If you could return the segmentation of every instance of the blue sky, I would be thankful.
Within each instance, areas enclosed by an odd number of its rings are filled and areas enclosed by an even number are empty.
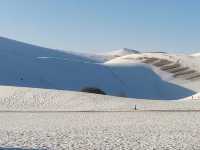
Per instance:
[[[86,52],[102,52],[110,50],[123,48],[123,47],[146,51],[151,50],[158,50],[172,52],[183,52],[190,53],[200,51],[200,1],[196,0],[0,0],[0,36],[6,37],[47,47]]]

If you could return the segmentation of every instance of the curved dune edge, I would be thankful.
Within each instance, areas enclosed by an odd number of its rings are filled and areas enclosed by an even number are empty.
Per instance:
[[[150,100],[134,99],[117,97],[101,95],[94,94],[90,94],[78,92],[68,91],[50,90],[42,89],[18,87],[0,86],[0,112],[9,111],[17,111],[21,112],[26,111],[30,111],[34,112],[41,111],[52,111],[56,112],[63,111],[118,111],[142,111],[167,110],[171,111],[188,110],[200,110],[200,105],[197,105],[200,101],[194,100],[184,100],[170,101]]]
[[[143,99],[172,100],[185,98],[199,92],[200,88],[200,67],[199,58],[186,55],[161,53],[149,52],[151,53],[141,53],[137,51],[129,49],[123,49],[114,51],[110,53],[98,54],[85,54],[40,47],[13,40],[0,37],[0,66],[1,70],[0,83],[1,86],[10,86],[21,87],[38,88],[64,90],[82,91],[84,89],[97,89],[108,95],[116,96],[120,96],[132,98]]]

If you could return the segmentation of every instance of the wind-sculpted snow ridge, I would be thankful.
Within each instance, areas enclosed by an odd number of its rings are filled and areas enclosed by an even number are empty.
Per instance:
[[[198,94],[195,94],[191,96],[184,98],[184,100],[193,100],[200,101],[200,93],[196,93]]]
[[[173,83],[192,90],[196,92],[200,92],[200,63],[199,58],[181,54],[175,54],[155,53],[143,53],[141,54],[134,54],[122,57],[116,58],[105,63],[108,64],[115,64],[116,66],[122,64],[130,65],[133,64],[142,63],[150,67],[157,74],[164,80],[168,82]]]

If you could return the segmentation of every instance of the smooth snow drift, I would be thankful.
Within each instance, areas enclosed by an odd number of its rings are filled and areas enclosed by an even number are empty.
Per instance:
[[[199,80],[196,80],[199,76],[198,72],[189,70],[186,70],[193,76],[182,79],[177,79],[169,73],[165,71],[161,71],[159,67],[156,67],[138,60],[141,57],[157,57],[166,59],[180,62],[183,67],[190,67],[191,64],[198,71],[199,64],[195,63],[198,58],[194,59],[190,59],[191,56],[183,56],[160,53],[151,53],[147,54],[128,49],[124,49],[107,54],[84,54],[61,51],[62,50],[54,50],[31,45],[4,38],[0,38],[0,67],[1,71],[0,80],[0,85],[23,87],[28,87],[52,89],[80,91],[85,88],[95,88],[102,91],[108,95],[128,97],[143,99],[154,99],[171,100],[178,99],[190,96],[199,91]],[[186,80],[190,78],[194,78],[195,82]],[[131,56],[131,60],[127,59]]]

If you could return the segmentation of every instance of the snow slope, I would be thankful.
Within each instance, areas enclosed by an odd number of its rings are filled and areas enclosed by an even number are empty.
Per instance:
[[[160,76],[153,71],[152,68],[147,65],[139,63],[129,64],[131,63],[125,64],[115,64],[107,63],[108,67],[112,70],[115,75],[117,75],[121,82],[125,91],[127,92],[127,97],[131,97],[141,99],[172,99],[177,99],[185,97],[194,93],[193,91],[171,83],[161,79]]]
[[[195,53],[190,56],[196,57],[200,57],[200,53]]]
[[[142,64],[146,65],[161,78],[165,81],[168,82],[190,89],[196,92],[200,92],[200,58],[182,54],[176,54],[156,53],[142,53],[140,54],[133,54],[117,58],[106,62],[106,64],[115,64],[115,66],[125,65],[129,65]],[[162,68],[170,67],[171,66],[175,66],[173,65],[178,66],[171,69],[165,70],[163,72]],[[173,76],[180,73],[185,73],[185,75],[178,77]],[[191,77],[191,80],[187,80],[190,79]]]
[[[90,54],[86,54],[71,52],[69,52],[62,50],[51,49],[33,45],[17,41],[2,37],[0,37],[0,55],[3,56],[8,56],[13,55],[16,57],[23,58],[21,59],[26,58],[30,59],[30,58],[34,59],[38,57],[54,58],[63,59],[69,59],[75,61],[97,62],[102,62],[108,59],[103,56],[103,55]]]
[[[94,87],[102,90],[109,95],[129,97],[141,99],[161,99],[172,100],[187,97],[193,95],[196,91],[188,85],[182,87],[182,84],[175,84],[177,83],[162,79],[168,74],[155,69],[150,65],[139,62],[137,58],[143,56],[149,55],[150,56],[164,57],[168,54],[157,53],[145,54],[135,51],[127,49],[124,49],[108,54],[86,54],[74,53],[57,50],[48,49],[4,38],[0,38],[0,69],[1,73],[0,78],[0,85],[23,87],[45,88],[47,89],[70,90],[80,91],[84,88],[90,87]],[[169,60],[173,58],[179,59],[180,57],[168,55]],[[114,55],[118,54],[118,58],[111,57],[111,54]],[[126,58],[131,56],[131,61]],[[196,67],[200,67],[197,64]]]
[[[198,94],[195,94],[191,96],[184,98],[186,100],[200,100],[200,93],[196,93]]]

